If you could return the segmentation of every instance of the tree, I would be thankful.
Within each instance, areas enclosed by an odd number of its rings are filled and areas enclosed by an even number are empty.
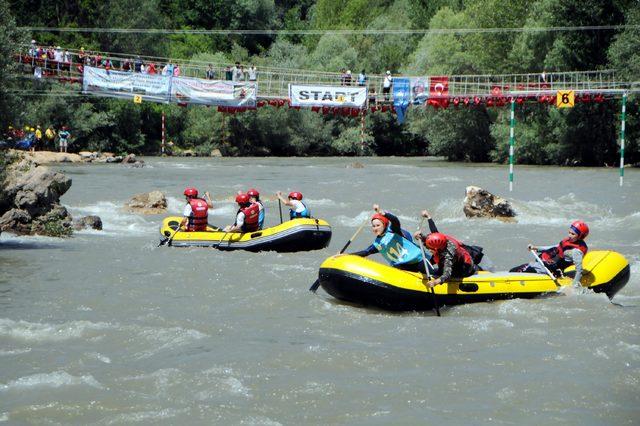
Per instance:
[[[11,90],[19,87],[17,82],[14,77],[17,72],[17,66],[13,59],[13,56],[18,46],[27,44],[27,38],[25,34],[17,29],[15,21],[10,11],[10,6],[6,0],[0,0],[0,125],[3,132],[9,125],[14,124],[17,117],[15,113],[23,109],[18,107],[20,103],[19,97]]]

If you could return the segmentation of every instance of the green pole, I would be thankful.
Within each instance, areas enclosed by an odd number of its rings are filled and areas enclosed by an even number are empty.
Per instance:
[[[509,191],[513,191],[513,175],[514,155],[514,151],[515,139],[514,135],[515,119],[515,99],[511,98],[510,126],[509,153]]]
[[[625,129],[626,113],[626,109],[627,93],[624,93],[622,99],[622,109],[621,122],[620,145],[620,176],[619,185],[623,187],[624,173],[624,159],[625,137]]]

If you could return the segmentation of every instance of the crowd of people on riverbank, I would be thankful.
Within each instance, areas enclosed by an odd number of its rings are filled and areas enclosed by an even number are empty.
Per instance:
[[[58,150],[66,153],[71,139],[71,134],[67,126],[61,126],[57,131],[53,125],[48,126],[43,132],[41,125],[32,126],[27,125],[20,127],[9,126],[3,133],[2,137],[3,147],[28,150],[32,152],[37,151],[53,151]]]
[[[453,236],[440,232],[428,210],[423,210],[420,214],[423,221],[427,220],[429,232],[425,232],[421,229],[412,234],[403,228],[398,217],[390,212],[382,209],[378,204],[373,204],[374,213],[369,219],[374,240],[367,248],[349,254],[365,257],[379,252],[391,266],[402,270],[425,273],[429,276],[428,286],[433,287],[444,283],[451,278],[462,278],[471,276],[484,269],[481,265],[484,255],[482,247],[464,243]],[[529,244],[527,248],[534,254],[536,261],[513,268],[510,272],[528,272],[546,274],[553,278],[561,276],[564,269],[571,265],[575,265],[575,273],[572,284],[579,288],[582,275],[582,260],[588,249],[585,240],[589,233],[589,228],[585,222],[577,220],[570,224],[567,237],[554,246],[538,247]],[[252,188],[245,193],[240,191],[235,198],[238,207],[233,224],[229,225],[222,229],[225,233],[236,232],[254,232],[264,228],[265,208],[256,189]],[[183,213],[183,219],[176,231],[201,232],[208,230],[208,210],[214,207],[209,193],[205,191],[205,198],[199,198],[197,189],[188,186],[184,192],[186,203]],[[290,219],[311,217],[311,212],[301,193],[296,191],[290,192],[286,198],[280,190],[276,194],[278,202],[290,207]]]

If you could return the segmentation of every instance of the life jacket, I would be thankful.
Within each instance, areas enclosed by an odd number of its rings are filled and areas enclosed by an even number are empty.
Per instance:
[[[568,238],[564,238],[556,247],[546,250],[541,253],[541,258],[544,264],[551,270],[559,269],[563,269],[572,264],[572,261],[567,261],[564,257],[564,252],[568,250],[576,249],[580,250],[583,254],[587,254],[588,248],[584,240],[578,240],[573,242]]]
[[[454,263],[461,262],[468,265],[468,266],[473,267],[473,262],[472,258],[470,254],[463,246],[463,244],[451,236],[445,235],[446,239],[454,244],[456,247]],[[442,269],[443,265],[441,265],[440,251],[436,251],[433,255],[433,259],[436,264]],[[446,248],[442,250],[446,250]]]
[[[311,218],[310,211],[306,205],[303,201],[300,201],[303,205],[305,209],[301,212],[295,212],[294,210],[290,210],[290,219],[299,218]]]
[[[240,209],[239,208],[238,213],[242,212],[245,216],[243,224],[241,228],[243,232],[251,232],[255,231],[259,229],[259,205],[256,203],[252,203],[248,206]]]
[[[422,254],[420,248],[411,241],[398,234],[394,233],[389,228],[382,236],[376,237],[373,243],[374,246],[379,252],[393,267],[401,264],[407,264],[419,262],[422,258]]]
[[[263,229],[265,214],[265,210],[264,206],[261,201],[257,201],[256,203],[259,204],[259,214],[258,225],[258,229]]]
[[[208,222],[208,206],[206,202],[202,199],[194,198],[190,198],[189,202],[192,212],[188,219],[187,231],[206,231]]]

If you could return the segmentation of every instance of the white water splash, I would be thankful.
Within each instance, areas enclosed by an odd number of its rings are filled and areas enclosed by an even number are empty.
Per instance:
[[[112,325],[105,323],[95,323],[87,321],[75,321],[59,324],[37,323],[33,323],[25,321],[15,321],[8,319],[0,319],[0,336],[22,340],[36,342],[56,342],[85,337],[89,333],[93,331],[104,330],[112,327]]]
[[[81,385],[85,385],[104,390],[104,386],[99,383],[92,375],[75,376],[71,375],[65,371],[56,371],[58,372],[36,374],[19,378],[11,381],[5,384],[0,384],[0,391],[23,390],[40,387],[59,388],[64,386]]]

